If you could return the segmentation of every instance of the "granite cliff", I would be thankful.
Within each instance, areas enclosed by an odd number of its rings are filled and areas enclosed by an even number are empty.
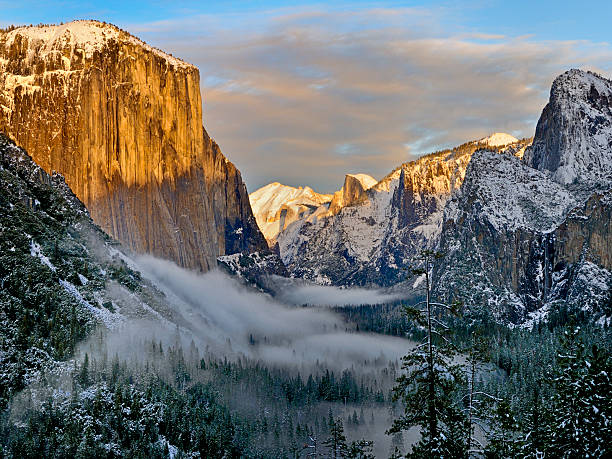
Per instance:
[[[64,175],[69,186],[88,208],[95,222],[130,249],[170,259],[184,267],[205,270],[215,267],[218,255],[266,250],[266,244],[252,214],[246,188],[236,167],[226,159],[202,126],[202,105],[197,68],[150,46],[114,26],[93,21],[76,21],[64,25],[25,27],[0,32],[0,129],[28,151],[46,172],[57,171]]]
[[[539,120],[532,146],[527,148],[523,161],[512,156],[482,150],[474,155],[467,169],[464,184],[445,207],[442,233],[439,248],[448,255],[433,271],[438,297],[461,297],[473,312],[490,314],[494,319],[531,325],[563,310],[589,315],[598,320],[611,314],[604,309],[610,295],[612,273],[612,181],[609,174],[612,162],[612,153],[610,81],[597,75],[577,70],[571,70],[559,76],[553,84],[550,99]]]
[[[455,148],[434,153],[402,165],[377,182],[366,174],[347,175],[342,188],[334,194],[331,202],[321,204],[318,209],[309,211],[281,230],[276,239],[278,250],[291,275],[324,284],[388,286],[404,280],[406,276],[405,270],[421,249],[435,247],[441,235],[443,210],[452,193],[461,187],[467,166],[474,151],[484,147],[503,150],[510,154],[521,154],[530,139],[520,141],[510,135],[497,133],[489,137],[465,143]]]

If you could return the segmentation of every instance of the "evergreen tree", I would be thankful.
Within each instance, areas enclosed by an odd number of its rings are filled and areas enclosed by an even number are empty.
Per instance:
[[[456,315],[458,304],[448,305],[432,301],[430,275],[434,260],[443,257],[440,253],[427,250],[421,252],[419,260],[422,264],[422,268],[412,269],[412,274],[425,276],[425,300],[414,307],[405,307],[406,314],[425,330],[425,338],[412,352],[402,358],[402,369],[406,372],[398,377],[393,392],[394,401],[401,400],[404,405],[404,414],[394,420],[387,434],[396,434],[417,425],[421,430],[421,440],[413,447],[409,457],[464,457],[467,451],[467,442],[464,434],[467,430],[467,420],[457,402],[458,391],[463,381],[463,376],[460,366],[452,362],[457,351],[448,338],[449,327],[442,321],[442,316],[450,313]]]
[[[520,450],[518,432],[518,423],[508,401],[503,399],[494,403],[491,416],[488,421],[489,428],[486,433],[488,442],[485,449],[485,456],[488,458],[513,458],[518,456]]]
[[[610,376],[611,365],[609,353],[594,345],[590,356],[587,352],[586,347],[580,336],[580,328],[570,326],[565,332],[561,341],[562,350],[558,355],[557,366],[553,374],[552,383],[553,388],[551,437],[549,454],[558,457],[603,457],[612,452],[610,445],[612,405],[611,398],[612,394]]]
[[[476,379],[478,373],[484,371],[484,365],[489,359],[489,342],[484,337],[481,330],[473,330],[470,339],[470,344],[464,352],[466,359],[465,366],[466,370],[467,394],[462,398],[465,405],[464,412],[467,417],[467,426],[468,430],[466,434],[468,454],[471,456],[479,456],[483,451],[483,445],[475,434],[475,428],[483,425],[482,413],[488,402],[497,398],[477,388]]]
[[[323,442],[323,446],[328,447],[328,457],[335,459],[344,458],[347,456],[348,450],[343,424],[341,418],[334,419],[332,416],[329,421],[330,436]]]
[[[373,454],[373,442],[363,439],[356,442],[352,442],[348,449],[346,457],[352,459],[374,459],[375,457]]]
[[[541,388],[539,383],[536,383],[523,425],[522,426],[523,437],[520,442],[520,451],[519,456],[524,458],[542,456],[546,448],[548,435],[549,417],[550,412],[546,411],[541,399]]]

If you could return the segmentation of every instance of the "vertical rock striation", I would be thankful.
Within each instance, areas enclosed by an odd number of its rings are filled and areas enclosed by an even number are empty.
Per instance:
[[[58,171],[64,175],[69,186],[89,209],[93,219],[106,231],[132,249],[173,260],[183,267],[206,270],[215,266],[217,256],[242,251],[265,250],[266,244],[251,212],[247,192],[238,170],[224,157],[219,148],[202,127],[202,106],[197,68],[149,46],[114,26],[93,21],[78,21],[58,26],[23,27],[0,33],[0,129],[25,148],[47,172]]]

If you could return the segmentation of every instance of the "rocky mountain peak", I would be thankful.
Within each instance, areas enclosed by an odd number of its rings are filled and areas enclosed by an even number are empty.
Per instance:
[[[255,191],[248,196],[257,222],[269,244],[273,245],[279,233],[290,224],[298,219],[306,217],[320,206],[331,201],[332,195],[316,193],[311,187],[291,187],[277,182],[273,182]]]
[[[361,174],[347,174],[342,188],[334,194],[328,210],[334,215],[338,213],[342,208],[360,203],[368,199],[366,191],[375,186],[379,182],[375,179],[367,174],[359,173]]]
[[[550,172],[554,180],[563,184],[577,184],[597,188],[605,188],[612,183],[612,81],[591,72],[573,69],[557,77],[552,85],[549,102],[544,109],[538,123],[532,147],[527,149],[524,160],[527,164],[537,169]]]

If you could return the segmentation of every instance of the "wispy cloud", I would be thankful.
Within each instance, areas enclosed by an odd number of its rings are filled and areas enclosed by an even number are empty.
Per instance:
[[[165,21],[131,27],[146,39],[196,64],[201,69],[205,126],[243,173],[250,190],[275,180],[290,184],[309,184],[325,192],[339,188],[346,172],[366,172],[380,178],[400,163],[428,151],[457,144],[501,130],[520,136],[531,136],[554,77],[570,67],[584,67],[607,73],[611,72],[612,49],[609,45],[578,41],[536,41],[532,38],[447,30],[440,19],[446,12],[441,8],[378,9],[344,12],[310,8],[302,11],[276,10],[255,17],[228,14],[226,24],[211,15]]]

